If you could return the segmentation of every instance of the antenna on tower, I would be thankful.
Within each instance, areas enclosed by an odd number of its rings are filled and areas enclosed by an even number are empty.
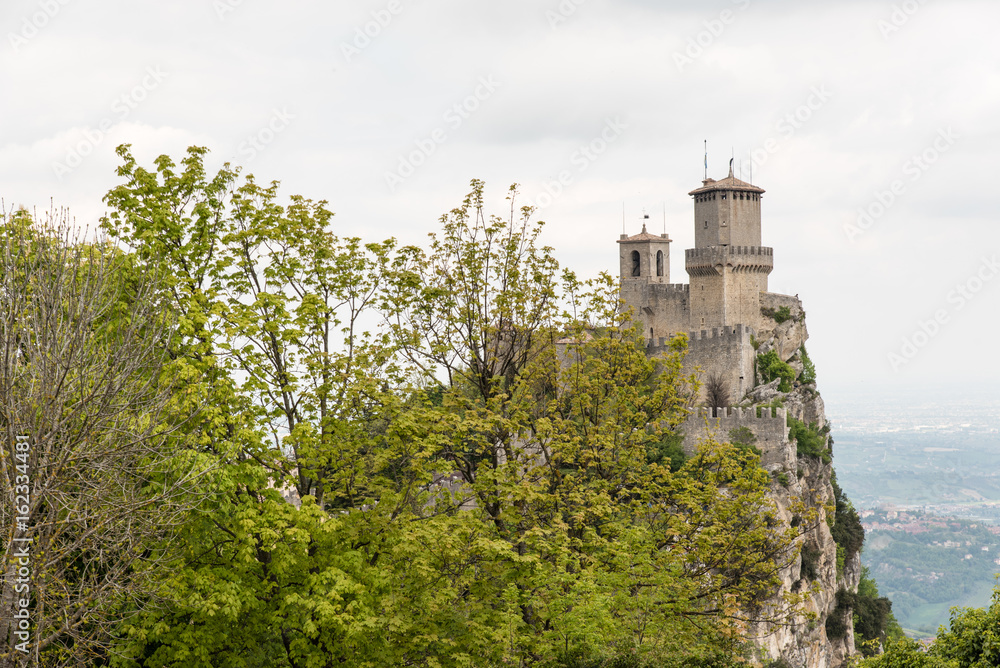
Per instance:
[[[707,170],[708,166],[707,151],[707,140],[708,139],[704,140],[704,160],[705,176],[706,181],[707,179]]]
[[[622,232],[624,236],[626,233],[625,209],[625,204],[623,200],[622,213],[622,220],[623,228]]]

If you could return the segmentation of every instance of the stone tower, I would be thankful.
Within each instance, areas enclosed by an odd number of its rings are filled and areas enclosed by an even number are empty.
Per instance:
[[[705,179],[702,187],[688,193],[694,198],[695,228],[695,248],[685,251],[685,268],[690,277],[690,329],[712,328],[742,324],[756,328],[760,318],[760,294],[767,292],[768,275],[773,267],[772,249],[761,245],[760,199],[765,190],[735,178],[730,168],[729,176],[721,181]]]
[[[660,283],[669,283],[669,245],[671,241],[666,233],[654,235],[647,232],[645,222],[649,216],[645,216],[641,233],[632,237],[622,234],[618,242],[620,246],[620,272],[623,282]]]
[[[670,284],[669,238],[666,234],[649,234],[644,223],[641,233],[633,236],[621,235],[619,243],[621,299],[645,337],[651,354],[662,348],[674,334],[685,332],[689,339],[686,367],[704,374],[722,377],[727,381],[735,399],[741,398],[755,383],[755,333],[774,324],[764,314],[781,305],[795,306],[796,298],[768,293],[768,276],[773,268],[773,249],[761,245],[761,200],[764,190],[734,177],[731,171],[723,180],[705,179],[701,187],[689,193],[694,201],[695,229],[695,248],[685,250],[685,268],[691,280],[686,284]]]
[[[669,284],[670,268],[669,253],[671,241],[666,233],[656,235],[648,233],[644,221],[641,233],[633,236],[622,234],[618,240],[620,261],[621,295],[625,304],[632,308],[632,316],[635,322],[642,322],[642,329],[648,340],[654,340],[658,337],[668,336],[677,331],[686,331],[686,325],[678,329],[671,329],[675,324],[687,321],[687,315],[677,309],[678,303],[673,308],[667,305],[672,290],[678,288]]]
[[[798,453],[798,441],[789,435],[789,419],[796,418],[826,439],[827,426],[823,405],[813,380],[805,378],[805,313],[797,296],[768,293],[768,277],[773,268],[772,249],[761,245],[761,200],[764,190],[734,177],[731,170],[725,180],[704,179],[701,187],[689,192],[694,201],[695,247],[685,251],[685,268],[691,280],[688,284],[669,284],[669,236],[649,234],[644,224],[640,234],[619,237],[621,301],[644,336],[650,357],[669,352],[672,335],[685,332],[688,342],[681,373],[695,375],[700,382],[697,405],[680,427],[685,455],[692,456],[708,435],[721,442],[752,434],[762,467],[771,474],[771,495],[789,529],[803,502],[817,511],[817,520],[795,530],[802,533],[801,543],[814,554],[808,574],[801,555],[786,565],[780,573],[780,593],[805,593],[804,607],[815,619],[797,618],[792,624],[750,626],[748,632],[761,649],[761,660],[773,659],[787,665],[827,668],[841,665],[855,650],[852,624],[839,637],[828,636],[826,620],[852,620],[852,610],[844,610],[836,593],[843,589],[856,592],[861,572],[859,554],[847,555],[843,562],[825,516],[834,501],[830,464],[823,457]],[[796,378],[783,390],[778,378],[766,383],[758,375],[757,361],[761,354],[775,354],[795,372]],[[779,399],[783,407],[774,408],[772,404]],[[705,388],[712,383],[711,399]]]

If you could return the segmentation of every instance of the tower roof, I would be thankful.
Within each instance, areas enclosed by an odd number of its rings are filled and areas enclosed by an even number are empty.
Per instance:
[[[708,192],[722,190],[730,190],[761,193],[766,191],[751,184],[743,181],[733,176],[732,167],[730,167],[730,172],[727,177],[719,181],[709,178],[705,179],[702,187],[689,192],[691,196]]]
[[[622,235],[618,241],[618,243],[629,242],[642,242],[646,241],[669,242],[671,241],[667,234],[657,235],[651,234],[647,232],[645,223],[643,225],[642,232],[632,236]]]

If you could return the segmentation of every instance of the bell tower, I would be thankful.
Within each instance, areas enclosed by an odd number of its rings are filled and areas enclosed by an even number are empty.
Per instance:
[[[641,233],[633,236],[622,234],[617,242],[620,246],[620,275],[623,285],[634,282],[640,282],[645,284],[656,283],[669,283],[669,246],[671,241],[666,233],[656,235],[648,233],[646,227],[649,215],[644,215]]]
[[[625,307],[630,309],[635,323],[639,324],[648,341],[666,335],[662,313],[657,313],[658,296],[669,286],[669,253],[671,240],[666,233],[659,235],[650,234],[645,226],[649,216],[644,214],[642,230],[639,234],[631,236],[623,233],[618,240],[620,260],[620,295]]]

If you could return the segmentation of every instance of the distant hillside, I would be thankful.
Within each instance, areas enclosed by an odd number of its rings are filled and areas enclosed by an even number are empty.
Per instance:
[[[892,600],[894,615],[910,636],[933,635],[939,626],[948,622],[950,609],[955,606],[970,607],[984,607],[988,605],[996,574],[1000,569],[1000,527],[913,511],[862,511],[867,537],[862,560],[878,584],[880,592]]]

